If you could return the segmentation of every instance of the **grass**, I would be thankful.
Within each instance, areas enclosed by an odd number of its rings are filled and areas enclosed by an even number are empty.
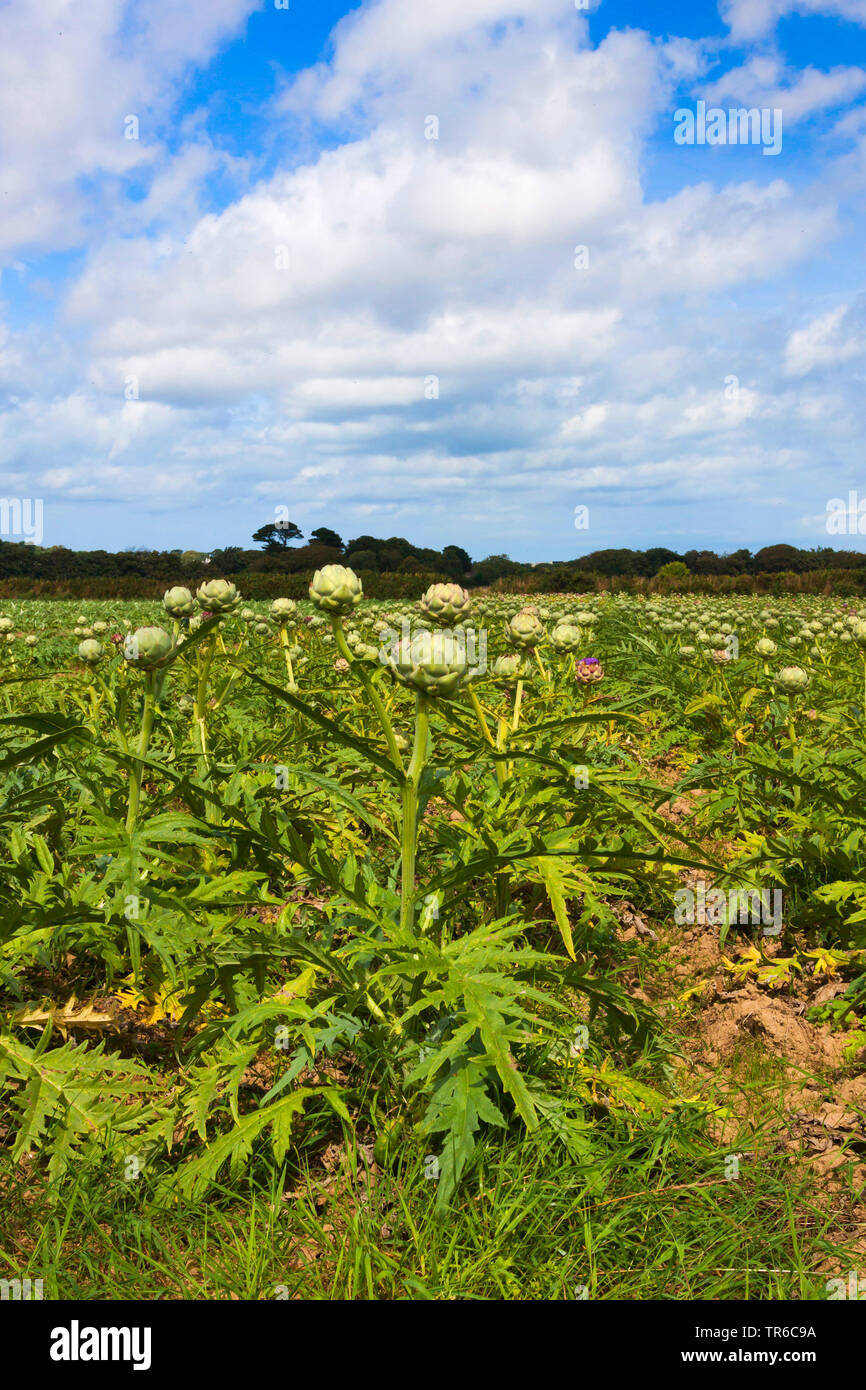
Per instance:
[[[863,1258],[838,1196],[830,1203],[817,1178],[782,1154],[762,1153],[731,1182],[725,1178],[725,1154],[711,1146],[690,1120],[679,1134],[670,1120],[637,1130],[605,1170],[585,1171],[563,1159],[563,1150],[534,1138],[483,1145],[466,1192],[446,1221],[434,1217],[434,1183],[425,1179],[422,1152],[405,1156],[396,1170],[371,1173],[361,1157],[341,1184],[311,1170],[303,1180],[255,1163],[244,1178],[199,1205],[159,1205],[152,1182],[143,1176],[134,1183],[82,1166],[54,1202],[38,1172],[5,1176],[2,1224],[2,1277],[42,1278],[45,1297],[81,1300],[230,1299],[394,1300],[417,1299],[824,1300],[828,1274],[860,1268]]]

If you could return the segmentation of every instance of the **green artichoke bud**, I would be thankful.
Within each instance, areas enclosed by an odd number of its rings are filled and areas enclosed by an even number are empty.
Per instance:
[[[390,664],[392,671],[400,682],[428,695],[448,698],[453,696],[466,676],[468,668],[464,644],[447,631],[420,631],[411,639],[401,641]]]
[[[92,625],[92,630],[95,635],[101,635],[105,633],[109,630],[109,624],[101,620],[97,620]]]
[[[310,597],[313,603],[321,612],[334,615],[347,614],[360,603],[363,596],[362,584],[359,578],[350,568],[337,564],[329,564],[316,571],[309,588]]]
[[[34,647],[37,643],[38,639],[36,635],[30,634],[25,637],[25,644],[30,647]]]
[[[434,623],[442,627],[451,626],[458,620],[467,617],[472,605],[470,594],[457,583],[436,583],[430,586],[419,602],[422,613]]]
[[[684,660],[690,660],[696,655],[696,648],[691,645],[683,645],[678,650],[679,657]]]
[[[165,609],[169,616],[178,619],[192,616],[195,611],[195,601],[190,590],[182,586],[176,586],[171,588],[164,594],[163,603]]]
[[[507,640],[514,646],[523,649],[535,648],[544,637],[545,631],[540,619],[531,610],[521,610],[506,623],[505,631]]]
[[[202,610],[210,613],[223,615],[233,612],[238,606],[240,602],[240,595],[235,585],[229,581],[222,579],[215,579],[201,583],[197,590],[196,597]]]
[[[100,642],[91,638],[83,641],[79,644],[78,651],[78,656],[81,661],[89,665],[94,665],[99,662],[103,655],[103,648]]]
[[[244,608],[240,615],[242,620],[248,622],[253,622],[256,617],[255,611],[249,608]]]
[[[524,661],[521,655],[516,652],[499,656],[494,663],[492,671],[493,678],[499,680],[512,680],[521,678],[524,670]]]
[[[755,646],[755,650],[758,655],[763,658],[768,658],[774,656],[777,650],[777,645],[772,639],[766,638],[760,638]]]
[[[295,617],[297,608],[296,604],[293,600],[286,598],[278,598],[273,601],[270,610],[270,617],[271,621],[281,626],[286,624]]]
[[[258,622],[254,625],[254,629],[257,634],[265,636],[269,634],[270,630],[267,623],[262,621],[263,622]]]
[[[852,628],[852,635],[857,644],[862,647],[866,648],[866,622],[862,621],[858,621]]]
[[[557,652],[573,652],[581,644],[582,634],[579,627],[569,622],[561,621],[556,624],[551,635],[551,644]]]
[[[127,661],[135,664],[146,670],[164,666],[175,650],[172,638],[164,629],[157,627],[143,627],[127,637],[124,647],[124,656]]]
[[[789,666],[782,669],[776,677],[774,683],[777,690],[781,693],[791,695],[800,693],[806,690],[810,682],[810,676],[803,668],[796,666]]]
[[[6,617],[0,618],[0,634],[8,633],[14,629],[14,624],[12,620]]]

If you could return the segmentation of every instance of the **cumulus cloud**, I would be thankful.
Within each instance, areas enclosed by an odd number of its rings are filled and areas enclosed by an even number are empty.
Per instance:
[[[54,250],[80,244],[98,196],[92,183],[86,193],[81,181],[120,179],[164,160],[162,129],[177,96],[177,85],[192,65],[206,62],[228,35],[238,33],[257,0],[209,0],[208,5],[190,7],[163,0],[150,0],[143,8],[121,0],[89,0],[85,12],[75,0],[28,0],[0,7],[0,173],[3,213],[0,223],[0,253],[25,245]]]
[[[866,0],[721,0],[720,11],[731,32],[732,38],[739,42],[754,41],[774,29],[780,19],[789,15],[828,15],[866,26]]]
[[[95,232],[80,177],[122,178],[144,153],[116,138],[133,89],[164,120],[186,72],[243,25],[249,5],[229,0],[208,7],[199,26],[164,0],[132,25],[116,0],[98,0],[93,34],[79,37],[64,113],[31,132],[16,162],[15,239],[88,236],[88,258],[71,276],[53,327],[0,336],[0,377],[13,401],[0,416],[0,462],[7,492],[28,474],[47,495],[71,503],[100,498],[169,513],[203,508],[230,521],[287,502],[300,523],[399,529],[432,543],[447,536],[477,553],[479,526],[492,550],[504,536],[562,555],[576,551],[572,507],[588,499],[643,526],[656,508],[777,495],[779,485],[808,486],[812,442],[843,470],[862,409],[853,391],[834,403],[817,367],[854,361],[855,330],[823,309],[810,318],[787,306],[778,288],[835,240],[843,225],[835,191],[754,166],[723,178],[712,152],[675,149],[669,126],[678,91],[699,79],[705,63],[700,43],[614,29],[593,45],[584,15],[554,0],[451,0],[406,8],[404,0],[365,3],[336,28],[331,59],[285,83],[270,111],[287,138],[310,120],[328,136],[303,162],[289,159],[220,209],[201,211],[197,189],[221,152],[199,127],[152,162],[144,194],[132,207],[117,198]],[[711,89],[751,103],[750,92],[783,90],[801,115],[854,98],[858,69],[793,72],[754,57]],[[85,110],[86,80],[123,36],[122,85]],[[29,52],[48,34],[41,11],[25,32]],[[665,161],[665,177],[650,187],[648,153]],[[723,508],[692,513],[694,526],[717,524]],[[51,53],[33,59],[48,81]],[[63,125],[66,160],[53,146]]]
[[[777,56],[754,55],[740,67],[732,69],[705,88],[704,95],[709,103],[717,104],[728,99],[739,105],[782,109],[787,126],[821,111],[836,109],[847,105],[858,98],[866,88],[866,71],[858,67],[838,66],[828,71],[822,71],[810,66],[800,71],[791,71]]]

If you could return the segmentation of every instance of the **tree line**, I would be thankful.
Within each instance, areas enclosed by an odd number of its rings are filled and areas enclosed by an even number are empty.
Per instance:
[[[532,564],[512,560],[505,552],[474,560],[463,547],[448,544],[440,550],[415,545],[403,537],[381,538],[365,534],[346,541],[333,529],[318,526],[306,539],[293,522],[274,522],[254,532],[255,549],[232,546],[205,551],[175,549],[167,551],[133,547],[118,551],[78,550],[63,546],[42,547],[23,542],[0,541],[0,579],[27,579],[51,582],[82,580],[137,580],[168,583],[186,575],[193,579],[204,574],[233,576],[304,576],[328,563],[345,563],[364,575],[430,575],[475,587],[520,577],[555,580],[558,573],[590,583],[598,578],[673,579],[695,576],[738,576],[840,570],[866,570],[866,553],[822,547],[807,549],[778,543],[755,551],[742,549],[726,554],[694,549],[679,553],[662,546],[639,550],[625,548],[596,550],[567,560]]]

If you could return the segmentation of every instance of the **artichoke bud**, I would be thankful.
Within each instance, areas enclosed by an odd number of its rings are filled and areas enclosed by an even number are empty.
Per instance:
[[[453,626],[455,622],[468,616],[472,603],[469,593],[456,583],[433,583],[420,600],[419,605],[423,614],[438,626],[447,627]]]
[[[240,595],[235,585],[229,581],[222,579],[215,579],[201,583],[197,590],[196,597],[202,610],[217,615],[225,615],[234,611],[240,603]]]
[[[492,671],[493,678],[499,680],[513,680],[522,678],[524,671],[524,661],[521,655],[514,653],[510,653],[498,657],[494,663]]]
[[[97,639],[90,638],[82,641],[78,647],[78,656],[81,661],[88,665],[94,665],[100,661],[103,655],[103,648],[101,643]]]
[[[337,564],[330,564],[316,571],[309,588],[310,597],[314,605],[323,613],[331,615],[343,615],[349,613],[360,603],[363,596],[362,584],[357,575],[350,568]]]
[[[271,621],[281,626],[286,624],[294,618],[296,614],[296,604],[293,600],[286,598],[276,598],[271,605],[269,614]]]
[[[579,627],[570,622],[561,621],[556,624],[551,634],[551,644],[557,652],[570,652],[576,650],[581,641],[581,632]]]
[[[409,640],[404,638],[399,644],[395,655],[390,664],[394,675],[402,683],[428,695],[448,698],[454,695],[467,674],[468,667],[464,644],[450,632],[438,630],[433,632],[421,631]]]
[[[796,666],[783,667],[776,677],[774,683],[777,690],[781,693],[789,695],[801,693],[809,686],[810,676],[803,668]]]
[[[195,611],[195,601],[190,590],[183,586],[175,586],[164,592],[163,605],[168,615],[176,619],[191,617]]]
[[[523,649],[530,649],[536,647],[543,638],[545,634],[544,628],[537,614],[527,609],[519,612],[506,623],[505,631],[507,640],[514,646]]]
[[[146,670],[154,669],[166,665],[175,650],[172,638],[164,629],[157,627],[145,627],[137,630],[126,638],[123,653],[126,660],[137,665]]]

